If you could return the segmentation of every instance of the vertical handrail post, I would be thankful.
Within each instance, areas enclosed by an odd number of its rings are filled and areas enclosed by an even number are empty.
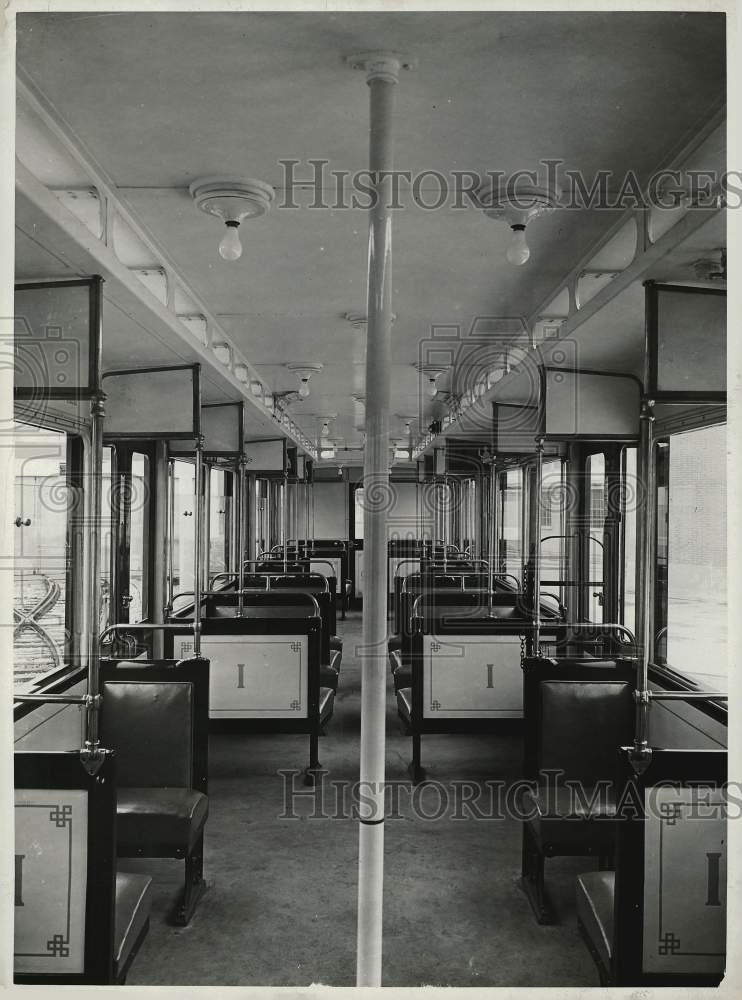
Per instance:
[[[91,400],[91,443],[90,470],[91,492],[88,537],[88,586],[90,617],[87,657],[87,691],[83,761],[94,770],[99,766],[99,728],[100,694],[99,666],[100,656],[100,575],[102,528],[102,471],[103,449],[103,424],[105,413],[105,394],[99,389]]]
[[[245,559],[245,533],[246,529],[248,480],[246,473],[246,459],[244,453],[241,453],[238,462],[237,476],[238,496],[238,584],[238,602],[237,617],[242,617],[244,608],[244,581],[245,575],[244,571]]]
[[[639,658],[637,676],[635,734],[632,763],[638,773],[649,764],[648,719],[649,708],[648,667],[652,652],[652,610],[651,606],[654,539],[655,501],[655,474],[653,430],[654,418],[654,400],[646,399],[641,403],[637,468],[643,504],[637,521],[636,556],[636,634]]]
[[[533,546],[533,595],[534,655],[541,656],[541,617],[540,594],[541,566],[541,538],[542,524],[541,489],[543,470],[544,442],[542,438],[538,438],[536,444],[535,484],[532,495],[535,506],[534,515],[532,519],[534,533]]]
[[[369,165],[374,196],[369,211],[369,237],[367,306],[366,389],[366,444],[364,462],[364,550],[365,574],[363,628],[360,780],[364,793],[364,806],[359,815],[359,852],[356,986],[381,986],[382,971],[382,934],[385,754],[387,593],[387,509],[390,498],[389,479],[389,420],[391,365],[392,285],[391,269],[392,257],[391,172],[393,168],[392,124],[395,88],[401,68],[410,68],[410,62],[398,54],[378,52],[352,55],[348,61],[352,67],[365,70],[370,97]]]
[[[194,656],[199,657],[201,653],[201,622],[202,612],[201,603],[203,555],[202,551],[203,489],[203,436],[198,435],[196,439],[194,473],[195,486],[194,563],[194,620],[193,624],[194,638]]]

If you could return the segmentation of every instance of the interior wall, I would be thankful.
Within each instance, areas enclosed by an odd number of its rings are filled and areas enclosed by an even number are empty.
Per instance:
[[[80,749],[84,738],[84,716],[82,706],[48,703],[40,705],[14,723],[14,749],[23,751],[62,750]],[[72,695],[84,695],[86,690],[86,682],[82,682],[64,693]]]
[[[679,702],[666,703],[654,702],[650,705],[649,732],[649,743],[654,747],[668,749],[717,749],[727,747],[727,727],[687,703]]]
[[[314,494],[314,538],[345,539],[349,538],[348,527],[348,486],[344,481],[332,482],[315,482],[313,486]]]

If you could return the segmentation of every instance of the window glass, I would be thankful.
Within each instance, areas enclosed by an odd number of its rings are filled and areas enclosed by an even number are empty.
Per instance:
[[[658,542],[659,573],[658,580],[663,580],[662,561],[666,572],[666,634],[656,642],[656,658],[660,658],[664,646],[667,665],[689,676],[703,687],[723,691],[726,687],[727,664],[726,525],[726,426],[718,425],[670,435],[666,520],[658,516]],[[663,622],[657,621],[658,631],[662,630]]]
[[[563,484],[563,462],[560,458],[544,460],[542,467],[541,492],[541,572],[542,590],[555,596],[560,602],[564,604],[564,587],[549,581],[564,579],[566,575],[564,564],[565,545],[563,536],[565,531],[565,490]]]
[[[359,487],[355,489],[354,499],[354,538],[357,540],[363,540],[364,536],[364,487]]]
[[[101,585],[100,598],[100,632],[104,631],[113,621],[111,568],[112,554],[113,510],[112,506],[113,496],[113,472],[114,448],[104,445],[102,454],[101,519],[101,549],[100,572]]]
[[[68,577],[70,569],[69,516],[81,502],[81,493],[68,482],[68,436],[65,432],[52,431],[18,423],[14,425],[15,462],[13,527],[14,537],[14,683],[18,692],[27,691],[46,674],[63,665],[68,651],[68,624],[72,619],[68,602]]]
[[[522,542],[522,520],[521,516],[523,472],[520,468],[508,470],[499,477],[500,511],[499,523],[500,529],[499,550],[501,571],[511,573],[520,579],[522,575],[523,549]]]
[[[228,571],[228,533],[229,499],[226,494],[227,474],[224,470],[212,468],[209,475],[209,576]]]
[[[145,455],[135,452],[132,454],[131,471],[131,480],[129,493],[130,511],[129,566],[128,594],[130,599],[129,608],[129,622],[137,622],[143,620],[148,614],[147,586],[149,507],[149,458]]]
[[[606,492],[605,457],[602,452],[588,456],[586,467],[588,515],[587,558],[587,616],[590,621],[598,623],[603,622],[604,581],[603,576],[604,554],[604,533],[606,514]]]
[[[193,591],[195,580],[194,572],[195,560],[195,468],[193,463],[180,460],[172,460],[172,473],[173,534],[172,543],[173,591],[176,595],[180,592]]]
[[[632,447],[624,449],[623,460],[622,519],[622,569],[621,614],[622,623],[634,632],[636,625],[635,612],[636,534],[637,504],[640,495],[638,490],[636,466],[637,460],[637,449]]]

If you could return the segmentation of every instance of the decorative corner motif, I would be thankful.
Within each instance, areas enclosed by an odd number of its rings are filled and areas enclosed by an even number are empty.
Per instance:
[[[61,806],[57,805],[49,812],[49,821],[54,822],[57,828],[63,828],[71,824],[72,820],[72,805],[67,805]]]

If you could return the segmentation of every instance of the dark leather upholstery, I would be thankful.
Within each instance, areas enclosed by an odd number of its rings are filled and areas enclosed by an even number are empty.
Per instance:
[[[334,635],[330,637],[329,642],[331,650],[337,650],[342,651],[343,647],[343,640],[340,636]]]
[[[406,687],[397,689],[397,704],[399,713],[407,724],[411,726],[412,706],[412,691],[411,687]]]
[[[541,727],[539,743],[538,771],[557,769],[564,771],[564,777],[592,784],[601,779],[611,778],[614,772],[616,748],[625,744],[632,734],[634,710],[633,689],[631,683],[624,681],[583,681],[573,678],[563,680],[555,679],[544,680],[541,685]]]
[[[388,649],[390,653],[400,650],[402,645],[402,637],[399,635],[392,635],[388,640]]]
[[[591,945],[606,970],[610,969],[613,946],[614,922],[615,871],[594,871],[578,876],[576,886],[577,916]]]
[[[135,947],[145,931],[150,916],[152,901],[152,879],[148,876],[118,871],[116,875],[116,884],[114,926],[114,964],[115,976],[119,975],[126,965]]]
[[[578,847],[595,843],[601,846],[600,823],[605,823],[605,843],[610,842],[613,834],[613,820],[616,814],[616,804],[613,789],[602,786],[597,788],[583,786],[580,782],[579,795],[564,786],[544,787],[524,791],[521,803],[523,814],[547,855],[551,844],[558,843],[561,849]]]
[[[325,687],[320,687],[319,696],[319,706],[320,724],[322,725],[330,719],[333,713],[335,692],[331,688]]]
[[[117,839],[120,849],[126,849],[127,854],[140,854],[148,857],[148,849],[164,848],[171,845],[178,845],[186,854],[193,849],[202,833],[208,814],[208,798],[201,793],[185,787],[119,787],[117,793]]]
[[[192,684],[184,681],[106,681],[102,686],[101,732],[104,744],[117,751],[118,787],[189,787],[192,780],[192,744],[183,737],[192,730]]]

